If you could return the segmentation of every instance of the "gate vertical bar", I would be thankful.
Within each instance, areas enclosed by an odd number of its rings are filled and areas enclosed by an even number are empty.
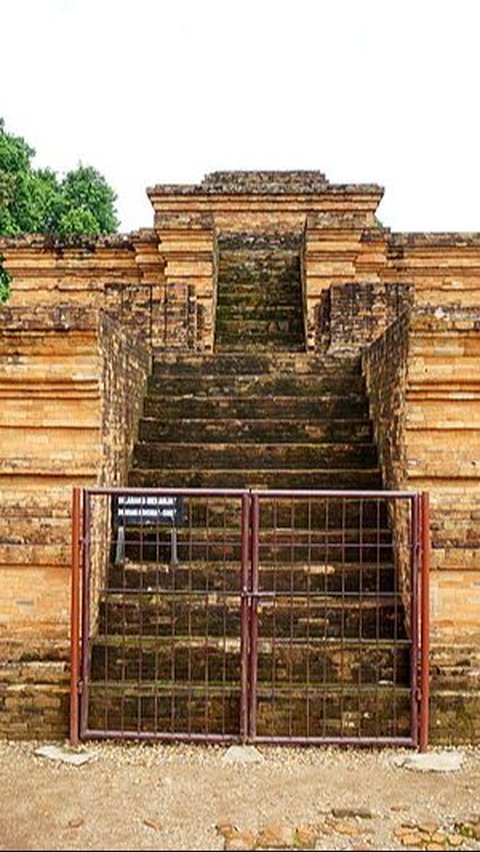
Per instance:
[[[79,692],[80,670],[80,574],[81,552],[81,493],[79,487],[74,487],[72,498],[72,526],[71,588],[70,629],[70,744],[74,747],[78,746],[79,736]]]
[[[251,584],[250,631],[249,678],[249,738],[254,739],[256,735],[257,705],[257,697],[258,633],[258,579],[259,557],[259,515],[260,507],[258,494],[252,494],[251,503]]]
[[[88,714],[89,649],[90,619],[90,548],[91,526],[91,495],[88,490],[84,490],[83,505],[83,540],[84,544],[83,551],[82,592],[82,640],[81,669],[82,689],[80,695],[80,737],[87,731]]]
[[[420,679],[421,697],[419,743],[421,753],[428,750],[429,727],[429,648],[430,626],[430,600],[429,589],[431,554],[430,529],[430,510],[429,493],[423,492],[421,496],[421,577],[420,581],[421,587],[421,626]]]
[[[245,743],[248,735],[248,707],[249,665],[250,639],[249,633],[250,623],[250,603],[249,599],[250,577],[250,511],[251,497],[247,494],[243,494],[241,504],[241,628],[241,685],[240,708],[240,734],[242,743]]]
[[[419,647],[419,552],[421,536],[420,524],[421,520],[421,507],[419,501],[419,495],[415,494],[410,502],[409,530],[407,534],[409,538],[410,550],[410,575],[409,582],[410,610],[409,614],[410,620],[410,677],[411,699],[410,703],[411,711],[411,733],[414,746],[418,744],[419,720],[419,674],[418,669]]]

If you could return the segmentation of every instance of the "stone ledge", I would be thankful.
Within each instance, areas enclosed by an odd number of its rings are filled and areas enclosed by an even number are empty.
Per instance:
[[[390,247],[447,247],[458,248],[468,246],[480,247],[480,232],[394,232],[390,234],[389,243]]]
[[[4,237],[0,237],[0,251],[11,249],[40,249],[61,252],[65,250],[80,249],[90,252],[94,252],[99,248],[117,248],[134,250],[133,238],[136,233],[98,234],[74,234],[62,237],[52,234],[36,233]]]
[[[350,194],[383,195],[384,188],[376,184],[330,184],[323,173],[316,171],[242,171],[214,172],[206,176],[200,184],[159,184],[147,188],[147,195],[151,200],[157,196],[216,196],[241,195],[245,196],[272,195],[289,196],[331,194]]]
[[[97,326],[99,311],[91,308],[75,307],[70,304],[58,304],[53,307],[24,306],[14,307],[5,306],[0,308],[0,319],[1,331],[3,335],[11,333],[33,331],[67,331],[71,330],[88,331],[93,331]]]

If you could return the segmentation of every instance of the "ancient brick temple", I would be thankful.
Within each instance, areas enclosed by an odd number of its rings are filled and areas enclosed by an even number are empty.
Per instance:
[[[430,492],[432,512],[431,629],[431,738],[439,743],[480,740],[480,233],[393,233],[375,217],[384,190],[377,185],[331,184],[320,172],[216,172],[197,185],[159,186],[147,190],[154,210],[153,227],[128,234],[58,240],[46,235],[0,239],[0,254],[12,280],[10,301],[0,310],[0,735],[10,737],[67,735],[68,719],[71,498],[73,485],[276,487],[413,489]]]

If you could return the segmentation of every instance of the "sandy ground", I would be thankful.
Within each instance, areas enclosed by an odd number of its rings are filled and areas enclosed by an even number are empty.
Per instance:
[[[38,742],[1,743],[0,748],[0,849],[144,849],[205,850],[266,847],[333,849],[451,849],[480,849],[480,749],[462,750],[463,764],[457,772],[417,772],[395,764],[408,752],[324,749],[264,748],[249,751],[259,762],[227,762],[227,747],[103,743],[82,745],[80,750],[92,754],[92,761],[79,767],[33,755]],[[476,840],[474,825],[479,823]]]

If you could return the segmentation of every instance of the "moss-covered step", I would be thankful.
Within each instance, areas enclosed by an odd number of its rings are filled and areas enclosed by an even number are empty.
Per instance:
[[[236,686],[241,679],[241,638],[184,636],[180,637],[111,636],[97,637],[92,644],[90,677],[92,681],[157,680],[162,682],[173,681],[179,686],[226,683]],[[366,641],[358,644],[351,640],[342,642],[334,641],[327,642],[310,637],[302,642],[278,639],[259,640],[257,648],[257,678],[262,683],[270,683],[272,687],[288,684],[310,685],[317,688],[325,684],[365,685],[386,684],[409,685],[410,649],[408,642]]]
[[[368,402],[363,394],[347,397],[333,393],[320,395],[313,398],[284,395],[274,397],[253,395],[247,397],[211,396],[198,398],[194,395],[167,396],[160,394],[146,397],[144,408],[144,416],[165,419],[189,418],[222,419],[226,417],[242,419],[262,419],[271,418],[313,421],[331,419],[368,418]]]

